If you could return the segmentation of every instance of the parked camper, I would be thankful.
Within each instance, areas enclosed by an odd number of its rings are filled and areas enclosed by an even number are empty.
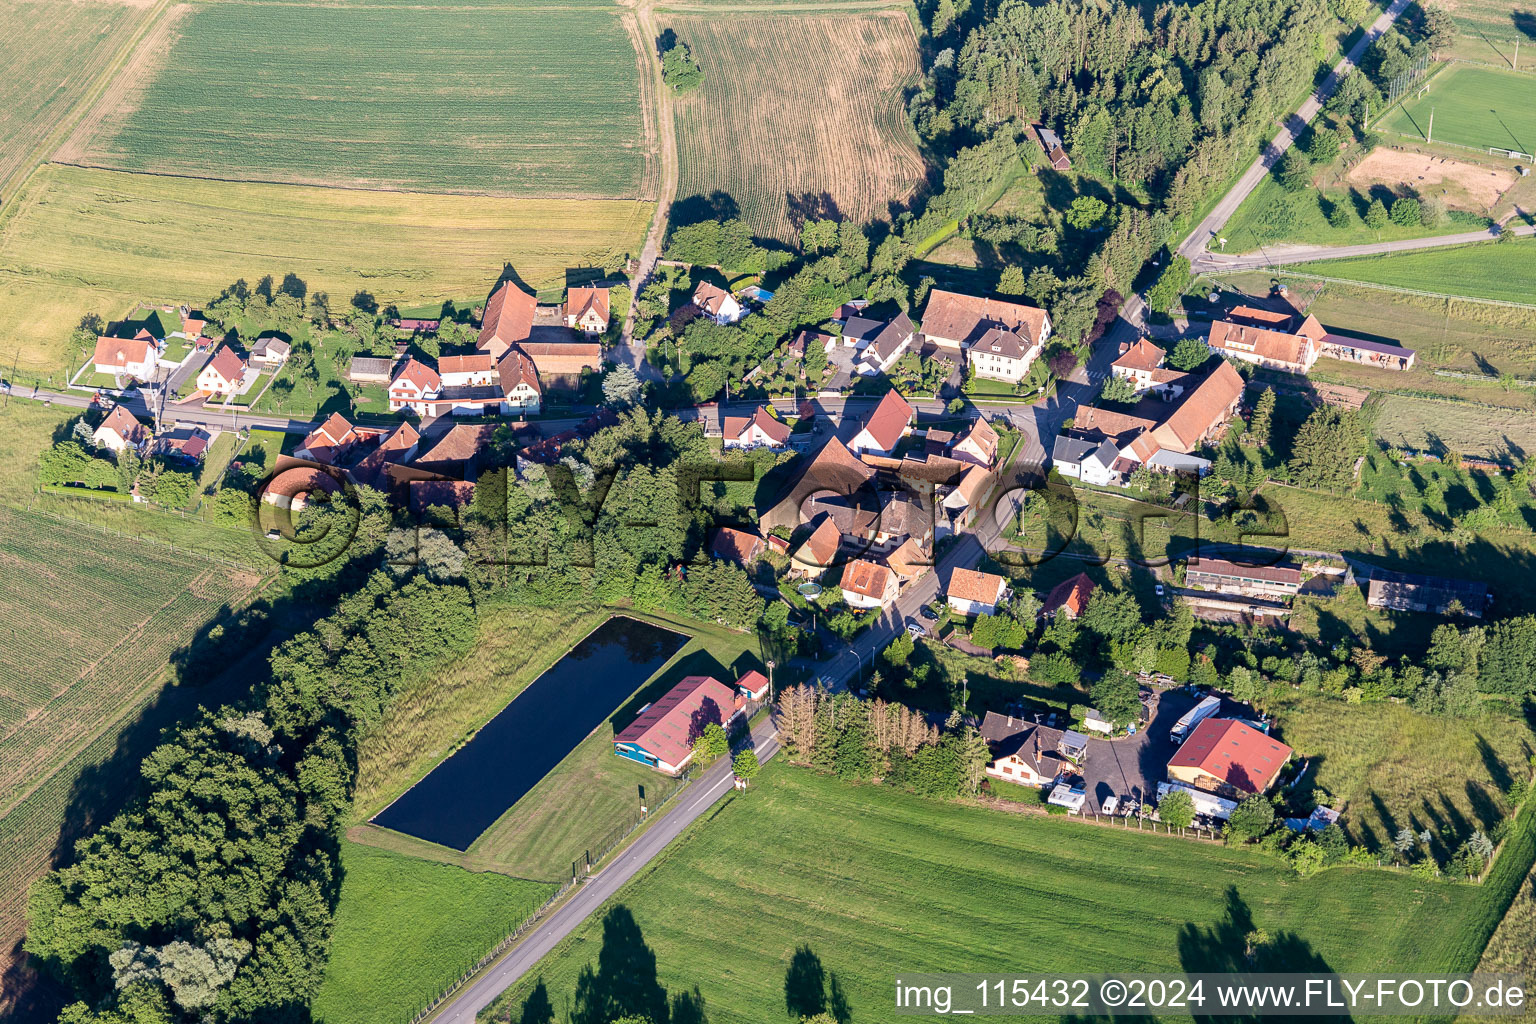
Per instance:
[[[1170,739],[1175,743],[1182,743],[1198,723],[1214,714],[1219,710],[1221,702],[1219,697],[1209,696],[1203,700],[1178,720],[1171,730]]]

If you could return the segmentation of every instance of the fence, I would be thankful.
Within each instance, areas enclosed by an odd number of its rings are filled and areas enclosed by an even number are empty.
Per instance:
[[[410,1019],[409,1024],[419,1024],[434,1013],[482,970],[499,959],[545,916],[548,911],[588,877],[594,865],[600,864],[605,857],[632,835],[687,786],[692,779],[692,771],[685,771],[655,804],[603,840],[603,845],[595,853],[591,850],[584,851],[584,858],[573,860],[571,876],[539,907],[474,964],[440,992],[422,1009]]]
[[[1270,268],[1275,273],[1282,276],[1321,281],[1340,285],[1361,287],[1400,294],[1406,294],[1439,299],[1531,310],[1536,310],[1536,304],[1491,299],[1419,290],[1393,285],[1387,285],[1295,271],[1277,265]],[[1476,242],[1466,244],[1482,244]]]

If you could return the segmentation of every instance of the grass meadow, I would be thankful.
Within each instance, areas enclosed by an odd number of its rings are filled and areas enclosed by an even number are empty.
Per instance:
[[[917,45],[905,13],[893,12],[795,13],[734,13],[728,18],[706,15],[669,16],[668,25],[692,48],[706,75],[700,88],[676,101],[680,206],[691,198],[725,192],[758,235],[786,240],[797,238],[798,211],[820,217],[831,208],[858,222],[886,214],[886,203],[909,195],[925,171],[902,108],[902,90],[915,81],[918,70]]]
[[[1528,303],[1536,292],[1536,239],[1519,238],[1508,242],[1489,242],[1342,260],[1328,260],[1298,265],[1295,270],[1313,274],[1377,284],[1501,301]]]
[[[71,0],[0,0],[0,19],[10,40],[48,40],[46,45],[9,45],[5,47],[6,74],[0,80],[0,136],[6,143],[0,150],[0,194],[9,199],[11,178],[60,125],[78,101],[82,99],[117,51],[127,43],[152,9],[152,4],[144,1],[76,3]]]
[[[1531,154],[1536,151],[1536,76],[1503,69],[1457,63],[1430,78],[1428,91],[1418,96],[1410,96],[1379,119],[1374,129],[1423,138],[1428,134],[1431,111],[1434,117],[1433,138],[1442,142],[1485,150],[1491,147]]]
[[[1396,395],[1380,396],[1375,419],[1377,436],[1391,445],[1413,450],[1440,453],[1448,451],[1466,455],[1500,459],[1519,458],[1536,449],[1536,417],[1528,410],[1492,408],[1447,400]]]
[[[632,198],[651,195],[637,89],[637,56],[618,13],[583,10],[447,9],[358,10],[345,6],[223,3],[193,6],[178,19],[168,39],[140,50],[130,72],[115,82],[58,157],[67,161],[129,170],[234,179],[529,196]]]
[[[1528,19],[1536,18],[1536,8],[1526,0],[1516,0],[1515,4],[1506,0],[1435,0],[1436,5],[1441,7],[1451,15],[1458,32],[1449,50],[1441,55],[1503,67],[1511,67],[1515,54],[1515,41],[1519,40],[1523,48],[1536,44],[1536,24]],[[1522,55],[1518,65],[1528,71],[1533,67],[1530,56]]]
[[[555,891],[553,886],[417,860],[372,847],[346,842],[342,844],[343,879],[324,981],[310,1008],[316,1024],[403,1024],[514,929]]]
[[[312,292],[324,291],[339,305],[363,289],[383,304],[430,302],[486,293],[509,261],[530,287],[541,288],[562,284],[567,267],[614,265],[639,248],[655,204],[620,200],[523,199],[377,192],[198,180],[49,165],[15,202],[0,238],[0,317],[11,325],[5,345],[6,365],[56,378],[83,354],[67,350],[70,331],[88,311],[115,320],[141,301],[201,303],[236,281],[297,274]]]
[[[653,802],[672,787],[666,778],[612,754],[611,737],[640,709],[689,674],[712,674],[722,678],[744,664],[760,668],[757,638],[711,624],[623,612],[689,634],[692,639],[588,738],[462,853],[368,825],[360,825],[351,832],[358,841],[474,869],[557,882],[569,877],[572,861],[600,848],[638,819],[639,785]],[[480,640],[472,654],[402,694],[360,745],[355,821],[364,822],[462,745],[573,645],[616,611],[594,607],[586,611],[509,607],[491,603],[481,607]]]
[[[1376,871],[1336,868],[1307,880],[1259,853],[1065,820],[930,801],[875,786],[858,786],[773,763],[746,794],[735,794],[615,898],[633,913],[669,992],[699,987],[712,1024],[755,1024],[784,1014],[786,969],[798,946],[808,946],[841,987],[854,1020],[887,1020],[895,972],[1000,971],[1027,967],[1044,973],[1232,969],[1243,963],[1245,933],[1260,928],[1289,950],[1283,970],[1400,971],[1474,964],[1492,927],[1479,889]],[[578,970],[598,956],[602,927],[596,915],[532,973],[543,976],[557,1006],[573,992]],[[493,1010],[492,1020],[511,1021],[532,977]],[[735,928],[700,927],[710,921],[736,922]]]

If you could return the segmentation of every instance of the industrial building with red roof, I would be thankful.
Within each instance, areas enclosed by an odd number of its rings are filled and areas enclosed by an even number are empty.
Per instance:
[[[698,675],[686,677],[659,699],[644,709],[634,721],[614,738],[615,753],[669,774],[677,774],[692,760],[694,743],[710,724],[726,727],[745,705],[747,699],[739,692],[742,686],[752,687],[756,682],[748,675],[734,688],[710,676]]]
[[[1266,792],[1274,783],[1293,752],[1290,747],[1242,722],[1232,719],[1208,718],[1201,722],[1168,763],[1168,778],[1207,792],[1234,799]]]

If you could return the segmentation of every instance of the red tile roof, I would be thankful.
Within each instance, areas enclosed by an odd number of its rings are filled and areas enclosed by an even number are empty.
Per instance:
[[[1081,615],[1095,587],[1093,583],[1086,574],[1080,573],[1075,576],[1059,584],[1052,589],[1042,607],[1042,614],[1050,615],[1059,610],[1066,610],[1072,618]]]
[[[110,431],[118,435],[123,441],[136,446],[147,436],[147,429],[123,404],[116,404],[98,426],[97,431]]]
[[[441,378],[438,371],[412,356],[403,363],[390,384],[392,390],[396,384],[403,382],[413,385],[421,392],[434,392],[442,389]]]
[[[720,314],[721,307],[727,299],[732,298],[730,293],[707,281],[702,281],[698,286],[692,298],[693,303],[712,317]]]
[[[946,596],[953,599],[994,605],[1007,585],[1003,577],[994,574],[963,568],[955,568],[952,573]]]
[[[764,543],[762,537],[749,532],[728,527],[722,527],[716,531],[710,547],[710,553],[715,557],[745,565],[762,553]]]
[[[470,355],[439,356],[437,368],[439,375],[453,373],[470,373],[479,371],[488,372],[493,369],[495,362],[490,354],[482,352]]]
[[[615,743],[632,743],[669,764],[678,767],[690,755],[693,743],[709,724],[726,725],[737,707],[737,695],[731,688],[713,677],[700,675],[686,677],[643,712],[627,727],[615,736]]]
[[[154,347],[154,341],[146,332],[140,331],[139,336],[130,339],[126,338],[98,337],[93,362],[99,365],[125,366],[131,363],[141,363],[145,361]]]
[[[1269,788],[1292,753],[1292,748],[1236,720],[1209,718],[1201,722],[1169,762],[1169,767],[1190,767],[1204,772],[1243,792],[1261,794]]]
[[[765,406],[759,406],[750,417],[725,417],[723,431],[725,438],[736,440],[754,424],[776,444],[784,444],[792,434],[789,426],[771,415]]]
[[[531,332],[537,306],[537,297],[524,291],[511,281],[502,281],[487,301],[482,319],[482,325],[477,341],[477,347],[490,353],[494,357],[498,357],[509,347],[527,339]]]
[[[523,342],[518,347],[532,359],[539,373],[546,374],[567,374],[578,373],[585,368],[598,368],[601,364],[601,344],[597,342]]]
[[[905,432],[913,417],[913,408],[894,388],[884,396],[864,424],[864,428],[880,448],[887,451],[893,450]]]
[[[966,295],[935,289],[930,292],[922,321],[923,332],[927,337],[955,341],[965,346],[973,343],[995,325],[1018,333],[1032,343],[1040,343],[1046,327],[1047,315],[1045,309],[996,299]]]
[[[520,384],[525,384],[537,394],[542,394],[535,363],[521,348],[515,347],[508,351],[497,365],[497,370],[501,385],[504,394],[509,394]]]
[[[834,562],[841,542],[841,535],[831,514],[823,514],[816,528],[794,553],[794,559],[805,568],[825,569]]]
[[[565,305],[565,315],[579,318],[589,311],[595,311],[605,323],[610,317],[610,302],[609,289],[605,287],[573,287],[568,290]]]
[[[1228,410],[1240,399],[1246,384],[1231,364],[1224,361],[1218,364],[1215,370],[1182,399],[1178,407],[1156,431],[1160,445],[1188,454],[1200,446],[1201,440],[1225,419]],[[1163,436],[1166,430],[1172,437]]]
[[[238,383],[243,377],[246,367],[246,360],[235,352],[230,346],[225,345],[220,347],[213,357],[206,365],[204,369],[211,369],[227,382],[232,383]]]
[[[1241,566],[1228,560],[1214,559],[1191,558],[1187,560],[1186,571],[1251,580],[1258,580],[1295,586],[1300,586],[1301,574],[1298,568],[1278,565],[1268,566]]]
[[[839,585],[841,589],[872,599],[882,599],[885,595],[891,570],[887,567],[862,559],[850,561],[845,567]]]
[[[1158,368],[1166,354],[1165,350],[1155,345],[1145,338],[1140,338],[1113,362],[1112,366],[1133,370],[1143,370],[1148,371]]]

